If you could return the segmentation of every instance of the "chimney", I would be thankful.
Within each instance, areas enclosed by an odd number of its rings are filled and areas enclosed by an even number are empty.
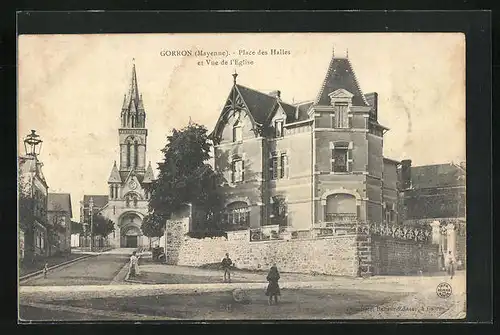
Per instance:
[[[276,91],[272,91],[269,95],[270,95],[278,99],[280,99],[281,92],[278,90],[274,90]]]
[[[407,189],[411,188],[411,165],[412,161],[410,159],[406,159],[401,161],[401,177],[402,189]]]

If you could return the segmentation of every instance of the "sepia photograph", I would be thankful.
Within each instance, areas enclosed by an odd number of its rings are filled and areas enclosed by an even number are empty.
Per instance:
[[[466,94],[465,35],[461,33],[386,33],[301,33],[27,34],[18,36],[18,142],[18,322],[220,320],[462,320],[466,318]]]

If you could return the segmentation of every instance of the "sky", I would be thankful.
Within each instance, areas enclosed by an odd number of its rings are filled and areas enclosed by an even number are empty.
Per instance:
[[[71,193],[74,220],[79,219],[79,202],[85,194],[108,194],[107,182],[114,160],[119,161],[118,132],[122,102],[130,81],[132,63],[136,65],[139,90],[143,95],[148,133],[147,159],[155,169],[162,156],[160,150],[166,145],[166,137],[172,129],[185,126],[190,118],[212,130],[232,86],[234,70],[238,73],[238,83],[265,92],[280,90],[282,100],[292,103],[316,99],[333,52],[338,56],[348,55],[363,93],[375,92],[379,94],[379,122],[391,130],[384,136],[384,156],[398,160],[412,158],[412,165],[421,165],[465,161],[465,41],[463,33],[358,33],[354,34],[310,33],[292,34],[247,33],[237,34],[21,35],[18,41],[18,146],[20,155],[24,153],[23,138],[34,128],[44,141],[40,156],[50,192]],[[227,53],[229,56],[173,56],[181,50]],[[221,60],[242,60],[242,66],[221,65]],[[270,49],[286,50],[285,55],[270,55]],[[206,60],[218,61],[219,65],[207,65]]]

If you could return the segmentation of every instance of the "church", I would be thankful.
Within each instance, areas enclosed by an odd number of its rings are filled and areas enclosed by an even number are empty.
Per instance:
[[[109,245],[115,248],[122,247],[135,248],[144,246],[149,247],[150,239],[142,234],[141,227],[142,221],[148,212],[148,202],[150,195],[144,186],[152,183],[155,177],[150,161],[146,167],[147,141],[146,114],[143,102],[142,96],[139,92],[135,64],[133,64],[129,88],[124,98],[121,110],[120,121],[118,132],[120,158],[118,163],[114,161],[108,181],[109,192],[107,196],[93,196],[85,195],[82,204],[82,222],[88,223],[89,204],[91,197],[94,205],[92,212],[101,214],[115,223],[115,231],[108,236]]]

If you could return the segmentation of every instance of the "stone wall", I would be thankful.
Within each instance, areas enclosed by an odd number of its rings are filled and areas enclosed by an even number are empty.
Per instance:
[[[310,239],[291,240],[287,241],[281,240],[251,242],[247,239],[231,237],[227,239],[223,237],[198,239],[185,236],[182,227],[177,224],[171,224],[168,231],[167,263],[188,266],[199,266],[204,264],[219,263],[227,252],[237,268],[255,270],[267,270],[274,261],[282,272],[309,273],[318,273],[332,275],[354,276],[357,272],[357,247],[356,236],[349,235]]]
[[[420,270],[423,274],[435,272],[439,269],[438,263],[439,255],[438,251],[439,247],[437,244],[429,244],[406,240],[397,240],[393,238],[389,238],[372,236],[371,241],[372,268],[374,275],[401,275],[418,274]]]

